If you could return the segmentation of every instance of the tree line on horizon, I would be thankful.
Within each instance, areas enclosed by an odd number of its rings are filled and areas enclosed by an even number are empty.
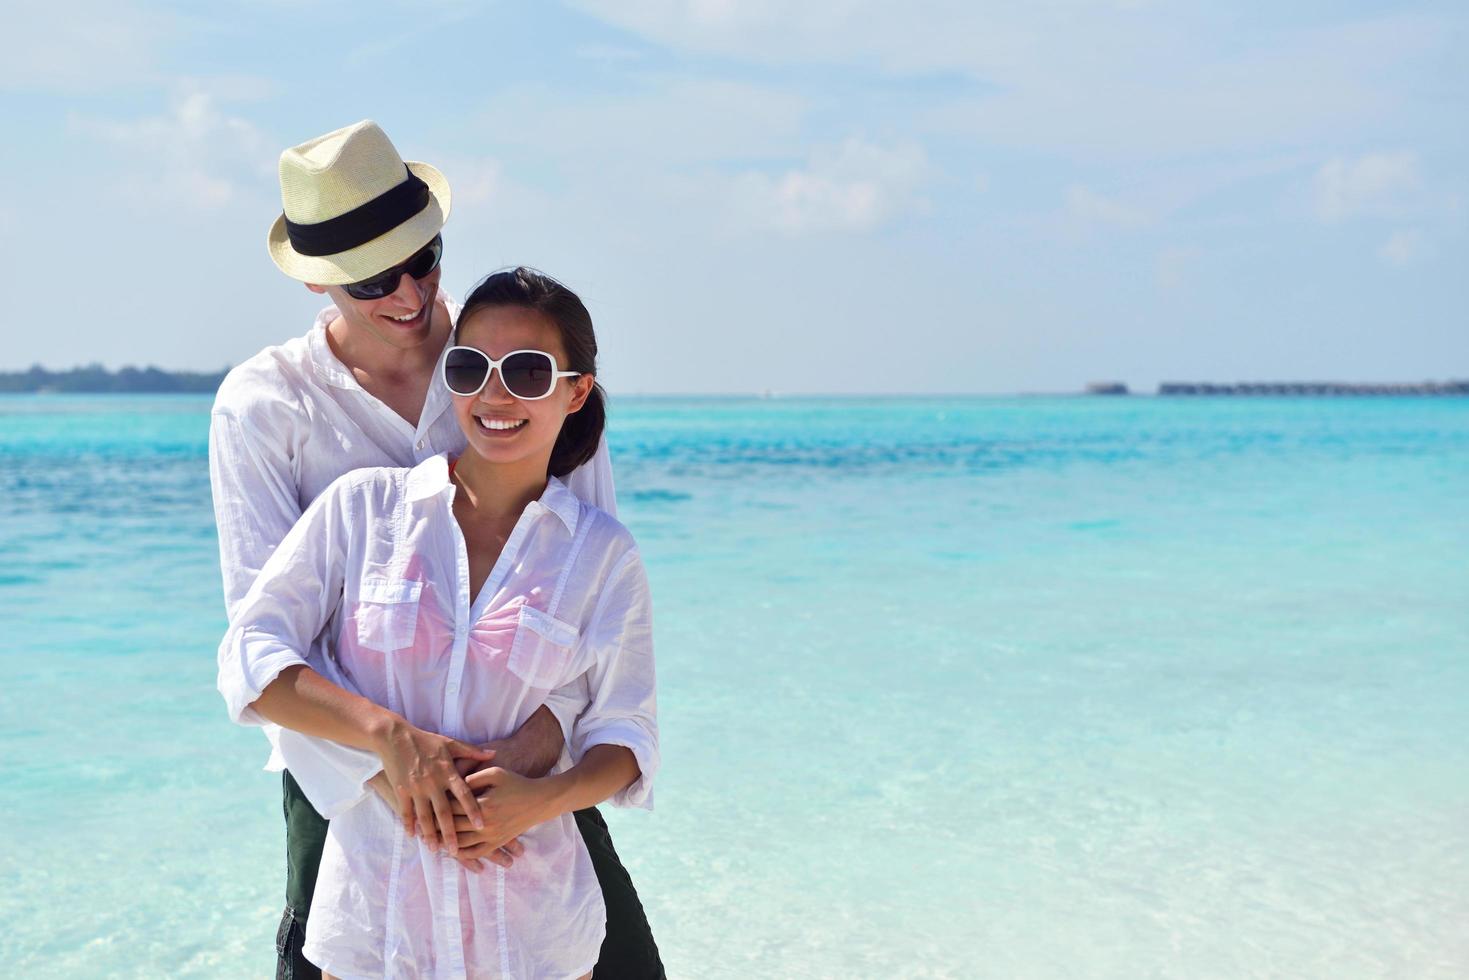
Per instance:
[[[37,364],[22,372],[0,372],[0,393],[215,393],[229,369],[212,372],[167,371],[153,366],[140,368],[128,366],[113,372],[98,363],[54,372]]]

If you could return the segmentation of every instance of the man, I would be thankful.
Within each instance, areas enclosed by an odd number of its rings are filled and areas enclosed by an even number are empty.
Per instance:
[[[288,149],[280,159],[283,212],[271,229],[267,246],[279,269],[332,300],[306,335],[267,349],[231,371],[218,392],[211,419],[210,464],[227,608],[232,614],[270,554],[315,497],[341,474],[365,466],[410,466],[440,452],[458,453],[465,445],[436,369],[450,341],[457,305],[439,289],[442,228],[450,210],[450,192],[443,175],[427,164],[403,161],[380,127],[367,120]],[[277,939],[278,979],[320,976],[300,952],[328,818],[357,803],[369,787],[394,802],[376,755],[267,725],[273,749],[270,768],[283,770],[288,860],[287,902]],[[658,952],[630,878],[620,864],[601,816],[592,808],[575,814],[604,894],[609,919],[596,977],[663,977]],[[579,690],[559,691],[511,737],[492,744],[495,765],[541,776],[561,757],[568,729],[587,700]],[[575,493],[607,511],[615,508],[606,446],[565,481]],[[333,697],[331,685],[322,685],[321,697]]]

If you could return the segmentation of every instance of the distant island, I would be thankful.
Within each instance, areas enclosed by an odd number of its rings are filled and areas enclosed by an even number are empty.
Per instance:
[[[1281,382],[1246,382],[1225,384],[1202,382],[1163,382],[1158,386],[1158,396],[1464,396],[1469,395],[1469,380],[1450,380],[1401,383]],[[1117,396],[1129,394],[1128,385],[1119,381],[1089,382],[1085,392],[1090,395]]]
[[[1441,382],[1391,383],[1285,382],[1255,382],[1228,384],[1181,382],[1166,382],[1159,385],[1158,392],[1160,396],[1220,395],[1229,396],[1270,396],[1293,395],[1316,396],[1418,396],[1469,395],[1469,381],[1455,380]]]
[[[151,366],[143,368],[125,367],[114,372],[95,364],[63,371],[52,371],[37,365],[20,372],[0,372],[0,393],[191,393],[214,394],[229,369],[211,373],[167,371]]]

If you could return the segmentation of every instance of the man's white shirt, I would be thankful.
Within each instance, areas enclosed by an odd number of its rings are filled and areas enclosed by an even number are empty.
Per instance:
[[[325,329],[340,313],[334,305],[325,308],[305,335],[268,348],[231,370],[219,389],[212,412],[210,434],[210,470],[227,612],[232,616],[271,554],[315,498],[342,474],[364,467],[409,467],[441,453],[460,454],[466,443],[436,369],[416,428],[364,389],[330,349]],[[376,755],[267,724],[264,728],[274,748],[267,769],[288,768],[316,808],[325,815],[361,797],[364,783],[382,768]],[[575,495],[612,515],[616,512],[610,461],[604,440],[592,459],[567,477],[566,484]],[[547,705],[558,718],[570,745],[572,724],[588,700],[584,681],[548,696]],[[438,296],[456,322],[460,306],[441,290]]]

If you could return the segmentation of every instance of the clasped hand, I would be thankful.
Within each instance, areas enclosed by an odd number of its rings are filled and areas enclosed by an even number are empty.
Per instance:
[[[446,852],[468,870],[483,871],[482,859],[507,868],[525,851],[517,836],[552,815],[546,811],[548,795],[540,780],[522,776],[508,768],[534,765],[520,757],[513,744],[502,739],[479,747],[417,728],[404,722],[383,733],[377,750],[385,768],[370,783],[399,816],[407,834],[421,837],[428,846]]]
[[[494,766],[470,773],[466,781],[475,794],[470,805],[465,806],[457,796],[450,801],[457,841],[457,859],[467,867],[479,871],[478,862],[483,858],[508,868],[509,862],[500,860],[508,850],[512,858],[523,852],[523,847],[517,838],[532,827],[556,815],[548,780],[525,777],[507,769]]]
[[[383,773],[393,792],[395,808],[408,834],[417,834],[432,847],[447,850],[452,857],[457,851],[454,818],[448,802],[454,798],[465,806],[473,806],[473,794],[461,771],[461,765],[489,762],[495,758],[494,751],[476,747],[467,743],[418,728],[400,717],[395,717],[376,734],[375,747],[383,766]]]

